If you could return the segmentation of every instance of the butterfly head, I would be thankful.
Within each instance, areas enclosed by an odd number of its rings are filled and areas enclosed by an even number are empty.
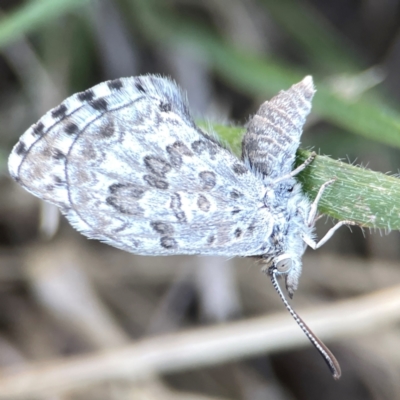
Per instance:
[[[278,256],[272,259],[268,264],[268,268],[273,271],[278,276],[283,276],[285,280],[285,287],[291,299],[295,291],[297,290],[299,279],[301,272],[301,261],[296,259],[293,255],[286,253]]]

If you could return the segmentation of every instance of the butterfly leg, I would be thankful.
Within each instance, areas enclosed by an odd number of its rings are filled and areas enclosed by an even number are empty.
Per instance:
[[[358,225],[353,221],[345,220],[339,222],[330,229],[325,235],[322,239],[317,242],[312,238],[308,236],[303,236],[303,239],[306,244],[315,250],[325,244],[334,234],[341,226],[346,225]],[[318,220],[317,211],[318,204],[324,192],[329,185],[336,181],[336,177],[324,183],[322,186],[321,186],[315,199],[311,206],[307,221],[307,225],[310,227],[314,225],[317,220]]]
[[[310,226],[314,225],[316,221],[318,204],[323,194],[327,187],[336,181],[336,178],[334,178],[322,184],[318,192],[316,197],[313,202],[310,208],[310,210],[307,221],[307,225]]]
[[[312,152],[308,158],[300,165],[288,174],[285,175],[281,177],[274,181],[274,184],[287,179],[291,178],[295,176],[306,168],[315,158],[317,154],[314,152]]]
[[[305,235],[303,237],[304,242],[313,249],[315,250],[319,248],[325,244],[334,234],[341,226],[346,225],[357,225],[354,221],[346,220],[339,222],[335,225],[326,233],[324,237],[317,242],[318,241],[316,241],[310,237]]]

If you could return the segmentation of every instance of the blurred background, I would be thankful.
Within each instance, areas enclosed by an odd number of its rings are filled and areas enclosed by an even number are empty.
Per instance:
[[[0,399],[33,398],[58,400],[103,399],[392,399],[400,398],[400,291],[399,234],[342,228],[327,245],[315,252],[309,249],[303,259],[304,271],[292,304],[315,332],[327,343],[341,364],[344,376],[336,383],[314,348],[307,342],[254,260],[205,257],[138,257],[87,239],[75,232],[54,208],[45,205],[10,180],[6,165],[9,152],[21,134],[51,108],[70,95],[108,79],[150,73],[172,76],[187,92],[194,117],[211,124],[243,126],[263,101],[309,74],[313,75],[318,90],[301,146],[385,173],[398,174],[400,138],[400,0],[297,0],[42,0],[34,1],[0,0]],[[317,230],[320,238],[332,225],[332,220],[321,219]],[[235,150],[241,137],[226,138]]]

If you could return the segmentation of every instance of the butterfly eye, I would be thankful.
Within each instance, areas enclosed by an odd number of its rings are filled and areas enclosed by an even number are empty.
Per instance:
[[[275,266],[276,266],[277,271],[281,273],[286,273],[291,269],[292,265],[292,260],[289,258],[283,258],[277,262]]]

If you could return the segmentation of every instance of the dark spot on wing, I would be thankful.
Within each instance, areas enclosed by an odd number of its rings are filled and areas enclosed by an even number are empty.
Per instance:
[[[169,103],[161,101],[159,105],[159,108],[161,112],[170,112],[172,109],[171,103]]]
[[[201,178],[202,189],[205,190],[209,191],[210,190],[216,185],[216,176],[214,172],[210,171],[203,171],[199,173],[200,180]]]
[[[235,173],[239,175],[246,174],[244,173],[248,172],[247,168],[244,165],[237,163],[238,164],[234,164],[232,168]]]
[[[208,212],[210,209],[211,205],[209,201],[204,195],[200,194],[198,197],[197,202],[197,206],[198,204],[199,209],[205,212]]]
[[[93,90],[89,89],[85,91],[78,94],[78,99],[82,102],[86,101],[90,101],[94,98],[94,94]]]
[[[119,79],[115,79],[111,81],[108,81],[107,83],[108,87],[112,90],[121,90],[121,89],[123,86],[123,84],[121,80]]]
[[[162,236],[160,242],[161,246],[165,248],[166,249],[175,249],[177,248],[177,244],[174,238],[173,238],[169,236]]]
[[[108,107],[108,105],[107,101],[103,98],[99,98],[99,99],[94,100],[89,103],[92,108],[98,111],[106,111]]]
[[[52,110],[51,114],[53,118],[63,118],[65,115],[67,111],[67,107],[63,104],[59,105],[59,106]]]
[[[170,148],[172,148],[180,154],[182,155],[189,156],[193,156],[193,154],[189,148],[182,142],[180,141],[176,141],[172,146],[168,146],[167,149]]]
[[[173,226],[167,223],[160,221],[153,221],[155,222],[151,222],[150,224],[154,231],[155,231],[160,234],[165,235],[171,235],[174,233],[174,229]]]
[[[97,159],[102,160],[103,155],[102,154],[101,149],[96,149],[92,142],[87,142],[86,146],[82,148],[81,153],[82,156],[90,160],[95,160]]]
[[[56,186],[60,186],[64,184],[66,182],[63,179],[57,176],[54,176],[53,179]]]
[[[170,171],[172,167],[171,166],[168,162],[161,158],[156,156],[145,156],[144,159],[144,163],[148,170],[153,173],[161,177],[165,177],[165,174]]]
[[[252,234],[256,227],[255,222],[254,222],[248,226],[247,231],[251,234]]]
[[[182,204],[181,201],[181,197],[179,193],[175,193],[171,196],[171,200],[170,207],[175,210],[180,208]]]
[[[210,245],[214,243],[216,238],[215,237],[214,235],[210,235],[207,239],[207,244]]]
[[[106,198],[106,203],[113,207],[115,209],[119,212],[123,214],[127,214],[126,210],[118,204],[118,202],[117,198],[113,196],[110,196]]]
[[[193,156],[193,154],[185,144],[179,141],[177,141],[172,145],[168,145],[166,148],[167,152],[169,155],[170,161],[173,167],[177,169],[181,168],[182,162],[182,155],[189,156]]]
[[[195,153],[200,155],[206,148],[206,144],[205,141],[201,140],[197,140],[191,144],[192,149]]]
[[[230,193],[231,198],[233,199],[237,199],[243,196],[243,194],[237,190],[235,189],[233,189]]]
[[[242,230],[239,228],[237,228],[234,233],[235,237],[238,238],[242,235]]]
[[[198,141],[194,141],[191,145],[192,150],[197,154],[200,155],[204,152],[207,151],[211,157],[215,156],[218,152],[221,146],[217,146],[219,145],[213,141],[209,140],[196,140]]]
[[[120,196],[115,196],[113,195],[106,198],[106,203],[111,206],[117,211],[120,213],[125,214],[142,216],[143,214],[143,209],[139,206],[137,202],[133,202],[128,199],[124,198]]]
[[[53,152],[53,158],[56,160],[61,160],[66,158],[65,154],[58,149],[54,149]]]
[[[109,189],[110,193],[114,194],[121,188],[126,187],[126,185],[120,183],[116,183],[111,185],[110,184]]]
[[[15,151],[18,155],[22,155],[26,153],[27,151],[26,145],[21,140],[16,147]]]
[[[181,199],[179,193],[175,193],[171,195],[171,198],[170,207],[173,211],[175,216],[180,223],[182,223],[186,222],[186,216],[184,212],[181,209],[182,204],[181,203]]]
[[[167,181],[163,180],[156,176],[152,175],[146,175],[142,178],[152,187],[156,187],[155,188],[164,190],[168,189],[169,185]]]
[[[83,185],[89,182],[93,183],[99,181],[97,180],[98,179],[94,180],[92,174],[87,171],[89,170],[85,169],[81,169],[83,168],[79,169],[75,172],[76,176],[75,178],[76,180],[77,185]]]
[[[133,198],[133,199],[137,200],[143,197],[143,196],[146,191],[143,187],[137,186],[130,184],[126,184],[117,183],[110,185],[109,188],[110,193],[116,196],[123,198],[127,201],[128,201]]]
[[[239,209],[235,209],[233,210],[232,210],[231,214],[233,215],[237,214],[243,210]]]
[[[113,233],[117,233],[121,232],[125,230],[129,227],[130,227],[130,224],[126,222],[127,223],[124,223],[120,226],[112,230]],[[137,242],[133,241],[131,241],[130,243],[130,247],[131,246],[137,247]]]
[[[52,154],[52,149],[49,147],[45,147],[40,151],[43,157],[47,158],[51,157],[53,153]]]
[[[107,120],[107,122],[102,125],[99,130],[99,136],[101,136],[103,138],[108,138],[112,136],[115,132],[115,125],[113,121],[111,120]]]
[[[69,123],[65,128],[65,132],[68,134],[74,134],[78,132],[79,131],[79,127],[74,123]]]
[[[175,212],[175,215],[179,222],[183,223],[187,222],[186,216],[184,212],[185,211],[177,211],[179,212]]]
[[[212,159],[213,159],[215,155],[217,155],[221,148],[218,144],[212,141],[208,141],[207,144],[207,149]]]
[[[36,135],[41,135],[43,132],[44,128],[44,124],[42,122],[38,122],[34,127],[33,129],[33,133]]]
[[[146,93],[145,89],[144,88],[140,82],[138,81],[136,81],[135,84],[136,89],[140,92],[142,93]]]

